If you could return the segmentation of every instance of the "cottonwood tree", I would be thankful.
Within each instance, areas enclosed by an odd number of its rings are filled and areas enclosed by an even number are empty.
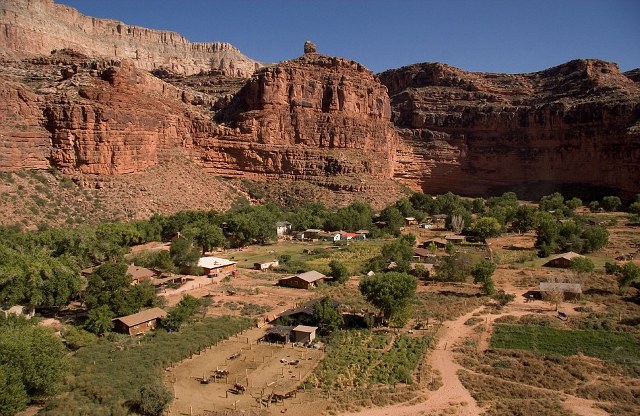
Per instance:
[[[413,276],[404,273],[396,272],[388,272],[390,273],[377,274],[363,278],[360,283],[359,288],[363,296],[372,304],[381,311],[383,318],[387,321],[396,317],[403,316],[405,312],[410,306],[416,292],[417,286],[417,279]]]
[[[329,263],[330,271],[329,275],[333,278],[336,283],[341,284],[347,282],[350,276],[347,268],[341,261],[333,260]]]
[[[487,260],[483,260],[474,266],[475,267],[471,270],[471,274],[474,279],[474,283],[481,283],[483,287],[483,292],[487,295],[493,295],[495,292],[494,282],[493,281],[492,276],[496,269],[496,264]]]
[[[314,305],[313,311],[313,315],[319,327],[320,332],[323,334],[328,334],[340,328],[345,323],[342,314],[334,307],[333,303],[329,297],[325,297],[319,302]]]
[[[54,334],[51,329],[32,323],[20,318],[0,319],[0,415],[12,415],[25,408],[29,400],[47,397],[57,392],[67,369],[66,350],[60,338]]]

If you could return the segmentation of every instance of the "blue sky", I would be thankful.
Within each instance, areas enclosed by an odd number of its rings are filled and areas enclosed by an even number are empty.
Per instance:
[[[420,62],[442,62],[470,71],[517,73],[538,71],[577,58],[597,58],[618,63],[623,72],[640,66],[640,0],[400,0],[396,1],[368,0],[272,0],[56,0],[91,16],[117,19],[128,24],[179,32],[191,41],[223,41],[231,43],[248,56],[258,61],[273,62],[294,58],[302,54],[303,42],[308,39],[316,43],[320,53],[356,60],[375,72]]]

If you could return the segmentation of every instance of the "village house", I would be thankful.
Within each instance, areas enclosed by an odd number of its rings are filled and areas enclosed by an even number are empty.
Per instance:
[[[446,221],[447,215],[448,214],[437,214],[430,217],[433,223],[443,223]]]
[[[306,229],[304,232],[304,239],[313,240],[313,239],[317,239],[321,238],[319,236],[323,231],[319,229]]]
[[[130,315],[113,319],[114,325],[114,330],[117,332],[132,335],[138,335],[152,330],[156,328],[160,319],[166,316],[168,314],[163,310],[157,307],[149,309]]]
[[[305,343],[310,342],[314,340],[316,335],[317,327],[312,326],[298,325],[292,329],[292,342],[300,342]]]
[[[445,239],[447,242],[451,242],[453,244],[461,244],[465,242],[465,236],[459,235],[447,235],[446,234]]]
[[[575,299],[579,298],[582,292],[581,284],[577,283],[546,282],[539,282],[539,292],[543,294],[554,291],[560,291],[563,293],[564,299]]]
[[[280,279],[277,283],[282,286],[294,288],[309,289],[314,287],[318,284],[325,281],[327,278],[326,276],[316,271],[310,271]]]
[[[336,232],[321,232],[317,234],[320,239],[324,241],[330,241],[335,242],[340,241],[341,237],[340,233]]]
[[[356,238],[357,238],[358,235],[355,233],[342,232],[341,234],[340,232],[340,240],[345,241],[352,240]]]
[[[260,262],[254,263],[254,269],[264,271],[269,269],[278,267],[279,265],[279,261],[277,260],[274,260],[265,262],[258,263]]]
[[[276,232],[277,236],[282,236],[291,234],[291,228],[292,224],[290,222],[284,221],[279,221],[281,222],[276,222]]]
[[[370,233],[369,230],[364,230],[358,230],[355,232],[357,241],[358,240],[366,240]]]
[[[574,252],[566,252],[555,256],[542,265],[545,267],[565,268],[569,268],[572,264],[572,260],[576,258],[583,258],[584,256]]]
[[[444,239],[440,238],[433,238],[428,240],[427,240],[421,244],[422,249],[423,248],[428,248],[432,244],[437,248],[445,248],[447,243],[448,242]]]
[[[301,241],[303,241],[305,238],[305,233],[303,232],[297,232],[294,236],[295,239]]]
[[[215,277],[226,274],[234,273],[236,269],[237,262],[231,261],[230,260],[216,257],[201,257],[198,262],[196,266],[203,268],[207,276]]]
[[[406,217],[404,218],[405,222],[405,225],[408,226],[414,225],[418,225],[418,220],[414,217]]]
[[[414,248],[414,254],[413,258],[418,261],[421,262],[433,264],[436,262],[437,258],[436,254],[434,254],[431,250],[423,248]]]
[[[132,264],[127,265],[127,274],[131,276],[132,282],[135,285],[144,280],[152,280],[158,276],[158,273],[152,270]]]

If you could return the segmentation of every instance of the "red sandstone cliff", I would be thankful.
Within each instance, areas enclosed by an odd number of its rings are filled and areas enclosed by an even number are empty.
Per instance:
[[[67,174],[118,174],[138,172],[154,165],[173,148],[183,148],[208,171],[221,175],[260,178],[278,177],[310,180],[337,190],[370,190],[377,180],[392,178],[396,132],[390,121],[390,107],[386,90],[371,73],[355,62],[313,54],[260,71],[242,89],[224,112],[226,124],[213,123],[211,110],[212,96],[192,89],[176,87],[135,67],[130,61],[116,62],[93,60],[70,50],[45,57],[13,61],[5,60],[0,81],[0,94],[6,96],[4,122],[0,127],[0,146],[6,150],[0,153],[0,168],[7,170],[25,168],[44,168],[51,164]],[[207,77],[200,75],[198,85]]]
[[[508,189],[531,195],[541,185],[545,194],[570,183],[604,187],[628,194],[640,192],[640,80],[637,69],[621,75],[616,65],[596,60],[578,60],[537,73],[517,75],[470,73],[442,64],[418,64],[386,72],[377,77],[356,62],[320,55],[312,44],[305,45],[305,56],[258,71],[246,82],[236,76],[252,73],[255,63],[245,67],[243,57],[228,59],[219,51],[237,51],[223,47],[190,44],[177,34],[125,26],[118,22],[86,17],[72,9],[44,0],[0,0],[0,170],[56,167],[69,174],[118,174],[138,172],[154,165],[177,148],[213,174],[236,177],[305,179],[336,190],[384,192],[391,177],[413,188],[432,193],[451,191],[473,195]],[[135,58],[122,60],[109,50],[114,46]],[[163,80],[145,70],[162,67],[183,74],[178,76],[167,71],[155,71]],[[70,45],[80,51],[59,50]],[[27,48],[36,55],[25,57]]]
[[[132,60],[138,68],[149,70],[164,68],[176,73],[189,75],[203,71],[215,70],[230,76],[248,77],[258,68],[264,66],[243,55],[238,49],[227,43],[218,42],[208,43],[193,43],[174,32],[149,29],[130,25],[113,20],[88,17],[67,6],[56,4],[51,0],[0,0],[0,49],[33,55],[48,55],[52,50],[69,48],[93,57],[99,57]]]
[[[397,159],[396,177],[411,187],[432,193],[449,191],[473,195],[485,194],[493,190],[516,189],[522,193],[549,192],[570,183],[620,190],[628,194],[640,192],[640,88],[614,64],[595,60],[577,60],[547,70],[531,74],[511,75],[466,72],[443,64],[418,64],[382,73],[379,78],[389,89],[394,113],[393,118],[402,138]]]
[[[386,89],[369,71],[356,62],[321,55],[311,52],[297,59],[258,71],[236,95],[230,105],[219,115],[219,119],[234,130],[234,134],[198,144],[205,147],[204,164],[215,172],[221,173],[236,168],[239,174],[253,173],[310,179],[348,177],[364,182],[393,176],[396,133],[390,121],[390,107]]]

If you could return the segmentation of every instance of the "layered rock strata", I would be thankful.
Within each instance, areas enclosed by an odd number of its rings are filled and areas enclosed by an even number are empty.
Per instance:
[[[363,182],[392,176],[397,137],[390,119],[390,106],[386,88],[379,83],[372,73],[356,62],[317,54],[309,51],[300,58],[258,71],[236,95],[230,105],[218,115],[218,120],[234,130],[234,134],[199,143],[206,149],[203,159],[206,167],[219,174],[237,168],[239,174],[252,173],[283,176],[296,179],[330,177],[351,177]]]
[[[88,17],[67,6],[56,4],[51,0],[0,0],[0,48],[15,52],[40,55],[48,55],[53,50],[70,48],[93,57],[102,57],[132,60],[136,67],[146,70],[164,68],[178,74],[188,75],[213,70],[229,76],[247,77],[264,65],[245,56],[235,47],[227,43],[218,42],[206,43],[192,43],[177,33],[133,26],[114,20]]]
[[[577,60],[538,73],[513,75],[466,72],[443,64],[418,64],[382,73],[379,79],[388,87],[394,112],[393,119],[402,139],[396,169],[396,177],[412,188],[434,193],[450,191],[472,195],[480,195],[507,189],[516,189],[547,192],[568,184],[585,185],[621,191],[629,195],[640,190],[640,88],[614,64],[596,60]]]

